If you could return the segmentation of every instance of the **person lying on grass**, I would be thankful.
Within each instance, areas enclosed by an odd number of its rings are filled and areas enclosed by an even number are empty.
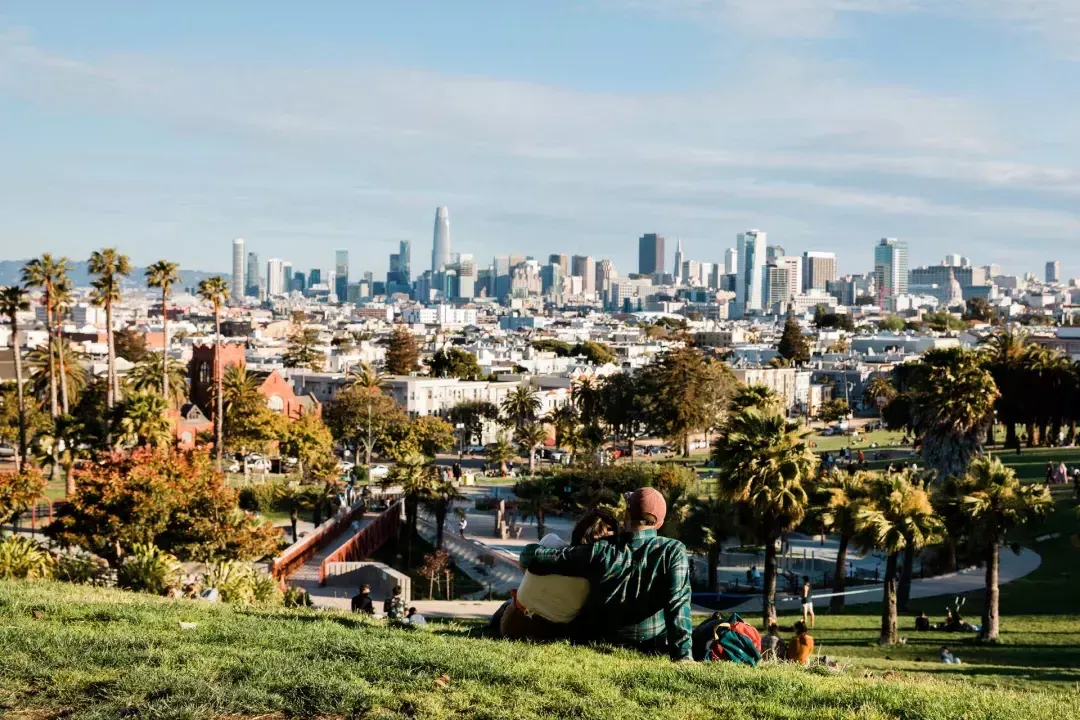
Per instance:
[[[521,567],[531,573],[568,575],[589,580],[590,592],[582,611],[572,624],[571,638],[579,642],[599,642],[622,646],[653,654],[667,653],[673,661],[692,661],[691,589],[686,548],[681,542],[656,535],[666,516],[666,500],[654,488],[642,488],[628,495],[624,531],[614,539],[588,545],[559,549],[533,544],[526,546],[521,555]]]
[[[554,574],[540,575],[526,571],[520,587],[511,593],[511,598],[496,613],[491,624],[494,636],[515,640],[547,640],[570,638],[570,624],[578,615],[589,596],[589,582],[586,578]],[[612,514],[595,508],[586,514],[574,527],[570,545],[553,533],[546,534],[540,543],[541,547],[558,549],[574,546],[590,545],[601,540],[609,540],[618,535],[618,522]]]

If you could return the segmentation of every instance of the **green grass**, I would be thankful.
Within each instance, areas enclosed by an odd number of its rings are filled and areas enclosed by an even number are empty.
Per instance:
[[[867,453],[880,449],[910,449],[910,445],[893,448],[894,443],[900,442],[905,433],[885,430],[880,430],[858,435],[862,442],[855,444],[853,436],[826,436],[816,433],[808,437],[816,444],[815,451],[820,452],[834,452],[846,447],[850,447],[856,451],[860,449]],[[879,447],[871,449],[870,445],[876,442]]]
[[[1080,698],[1072,692],[988,688],[921,667],[870,677],[860,668],[837,677],[788,666],[679,665],[626,652],[555,645],[525,645],[468,638],[466,628],[454,625],[434,626],[430,631],[408,632],[346,615],[305,611],[256,611],[56,584],[0,581],[0,714],[13,718],[106,718],[130,716],[161,718],[349,717],[372,718],[730,718],[750,720],[956,720],[1003,720],[1080,717]],[[197,622],[196,629],[180,630],[179,622]],[[444,674],[449,683],[435,683]]]

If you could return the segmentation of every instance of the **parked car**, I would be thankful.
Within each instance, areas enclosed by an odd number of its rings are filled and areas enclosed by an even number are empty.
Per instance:
[[[16,456],[16,451],[14,447],[10,444],[6,443],[0,443],[0,458],[5,459],[14,459]]]
[[[343,473],[351,473],[355,467],[355,463],[345,460],[339,460],[337,467],[339,472]]]
[[[225,471],[231,473],[240,473],[242,469],[240,462],[236,460],[230,460],[225,466]]]
[[[471,445],[466,449],[466,453],[472,455],[482,455],[486,453],[487,448],[483,445]]]
[[[244,461],[244,467],[245,471],[256,472],[270,472],[271,468],[271,463],[268,459],[258,454],[251,454],[246,457]]]
[[[388,467],[384,465],[374,465],[369,468],[369,478],[372,480],[383,480],[388,476],[390,471]]]

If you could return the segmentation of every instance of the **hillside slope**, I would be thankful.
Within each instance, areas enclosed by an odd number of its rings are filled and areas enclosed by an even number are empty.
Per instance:
[[[899,718],[929,720],[1080,717],[1080,700],[1073,694],[1012,692],[900,675],[885,679],[865,679],[861,675],[825,676],[792,667],[743,668],[724,665],[678,665],[625,653],[561,646],[531,646],[472,639],[457,627],[413,632],[388,628],[344,615],[289,611],[244,610],[52,583],[0,582],[0,715],[17,718],[97,718],[130,715],[165,718],[255,717],[268,715],[385,718],[740,718],[800,720]],[[195,629],[181,629],[180,622],[196,622]]]

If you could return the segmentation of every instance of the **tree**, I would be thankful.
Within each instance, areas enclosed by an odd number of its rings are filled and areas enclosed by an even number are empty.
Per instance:
[[[996,312],[989,302],[983,298],[979,297],[972,297],[967,300],[965,304],[965,312],[963,316],[964,320],[968,321],[991,322],[996,319]]]
[[[956,331],[966,329],[968,324],[963,320],[955,316],[946,310],[942,310],[935,312],[929,312],[925,314],[922,319],[924,326],[938,332]]]
[[[523,511],[524,517],[532,517],[536,518],[537,538],[542,539],[545,534],[545,521],[547,514],[558,509],[559,505],[556,489],[558,480],[557,476],[547,475],[539,475],[516,483],[514,487],[514,494],[519,500],[519,506]]]
[[[994,403],[999,421],[1004,424],[1006,432],[1005,448],[1018,448],[1020,444],[1015,426],[1026,422],[1029,416],[1031,382],[1033,378],[1027,333],[1011,326],[1006,326],[987,336],[982,343],[987,368],[990,372],[1001,394]]]
[[[500,469],[500,474],[505,477],[507,474],[507,464],[514,455],[513,448],[505,436],[500,436],[496,442],[488,447],[486,455],[488,463],[493,464],[498,464]]]
[[[8,442],[20,449],[19,464],[24,463],[30,451],[30,443],[36,435],[50,426],[52,421],[47,411],[32,399],[27,400],[24,395],[22,406],[25,410],[21,412],[16,382],[0,383],[0,441]],[[20,436],[25,432],[27,448],[24,452],[20,446]]]
[[[452,482],[448,480],[435,482],[422,500],[423,507],[434,516],[436,531],[435,546],[437,550],[442,550],[443,545],[445,522],[451,508],[456,501],[465,499],[464,495],[460,493]]]
[[[22,367],[22,353],[18,319],[18,313],[28,311],[30,307],[25,290],[17,284],[0,289],[0,312],[7,317],[11,331],[11,343],[14,361],[18,412],[18,455],[16,459],[16,472],[20,470],[26,457],[27,443],[28,412],[26,406]]]
[[[830,607],[831,611],[841,611],[844,606],[844,592],[846,577],[848,549],[858,530],[858,515],[860,504],[867,496],[867,487],[877,480],[877,475],[862,470],[852,474],[834,470],[825,476],[821,489],[823,495],[822,502],[823,511],[821,517],[823,526],[839,537]]]
[[[106,319],[107,351],[107,378],[109,385],[109,392],[107,396],[107,407],[111,409],[120,399],[120,390],[116,367],[116,349],[113,322],[113,305],[121,299],[121,278],[130,274],[132,269],[128,256],[121,254],[116,248],[107,248],[91,253],[88,265],[89,272],[97,277],[92,284],[93,290],[91,296],[93,303],[105,309]]]
[[[167,414],[168,406],[166,400],[156,393],[148,392],[131,394],[117,406],[116,419],[116,429],[113,435],[118,447],[138,447],[167,448],[172,438],[172,425]]]
[[[178,359],[167,357],[163,360],[155,353],[134,365],[125,376],[126,391],[132,392],[161,394],[163,387],[168,391],[164,397],[168,404],[179,407],[187,396],[187,374],[185,365]],[[165,382],[163,386],[163,369]]]
[[[583,356],[588,363],[598,366],[617,362],[616,356],[609,346],[603,343],[592,341],[585,341],[574,346],[571,350],[571,356]]]
[[[850,313],[836,313],[829,310],[825,305],[820,304],[816,306],[813,321],[814,326],[819,329],[841,329],[852,333],[855,329],[853,318]]]
[[[300,328],[290,335],[287,348],[282,357],[284,366],[290,368],[304,368],[315,371],[321,371],[325,361],[325,355],[319,348],[319,332],[317,328]]]
[[[79,547],[115,562],[139,543],[150,544],[175,555],[182,561],[237,560],[257,560],[277,550],[281,534],[269,521],[260,521],[238,509],[236,491],[226,485],[205,452],[196,450],[170,453],[141,448],[128,453],[114,453],[76,469],[77,491],[57,513],[56,519],[45,532],[63,547]]]
[[[618,438],[627,443],[631,460],[635,457],[635,441],[645,434],[647,426],[647,409],[640,382],[633,374],[621,372],[606,377],[601,386],[601,399],[602,417],[605,424],[610,427]]]
[[[65,473],[65,497],[70,498],[76,491],[76,479],[73,471],[78,461],[86,458],[90,455],[87,440],[87,428],[80,420],[70,415],[60,415],[52,422],[52,427],[40,433],[34,440],[42,464],[51,468],[51,475],[59,468]]]
[[[323,410],[324,420],[334,436],[339,442],[352,444],[358,455],[362,448],[364,454],[364,464],[369,465],[376,448],[381,447],[391,424],[404,421],[404,413],[395,401],[379,391],[356,387],[341,390]]]
[[[797,366],[804,364],[810,360],[810,349],[798,322],[793,316],[789,316],[786,321],[777,348],[779,355]]]
[[[817,417],[821,421],[827,423],[838,422],[847,418],[851,411],[847,401],[841,398],[837,398],[824,402],[819,408]]]
[[[132,363],[138,363],[147,359],[151,354],[147,347],[145,335],[130,327],[125,327],[115,332],[114,337],[115,355]]]
[[[713,460],[719,470],[718,487],[723,498],[740,504],[749,520],[746,524],[765,548],[765,561],[763,589],[763,623],[765,627],[775,620],[775,597],[777,568],[776,545],[782,534],[796,527],[805,516],[808,500],[806,486],[812,478],[818,462],[817,456],[809,449],[800,431],[791,429],[782,415],[751,407],[731,414],[724,423],[714,447]]]
[[[482,440],[484,425],[485,421],[497,421],[499,414],[498,407],[487,401],[472,400],[459,403],[450,409],[449,418],[452,423],[463,425],[466,442],[479,444]]]
[[[719,422],[738,383],[728,366],[720,361],[706,359],[699,349],[691,347],[683,347],[668,352],[641,371],[648,423],[654,436],[666,437],[678,441],[685,457],[690,455],[690,434],[709,431]]]
[[[963,493],[962,504],[971,517],[971,543],[984,553],[986,565],[986,602],[980,638],[992,642],[998,640],[1000,612],[999,589],[999,548],[1009,532],[1040,519],[1052,508],[1053,502],[1049,489],[1043,485],[1023,485],[1012,469],[1004,466],[999,458],[981,457],[972,462],[960,486]]]
[[[44,492],[46,484],[45,478],[36,468],[26,465],[21,471],[0,473],[0,525],[7,524],[20,514],[31,508]]]
[[[887,376],[883,375],[874,375],[866,384],[862,397],[863,405],[869,407],[876,407],[883,412],[884,408],[897,397],[897,390]]]
[[[196,291],[202,300],[211,303],[213,308],[215,325],[215,361],[214,374],[216,395],[215,426],[215,451],[218,472],[221,471],[223,454],[224,438],[223,425],[224,421],[223,394],[222,390],[223,374],[221,363],[221,310],[230,295],[228,285],[222,276],[214,276],[200,281]]]
[[[48,398],[54,378],[50,374],[50,367],[57,369],[61,386],[65,388],[64,397],[68,406],[77,402],[82,392],[89,382],[88,372],[81,364],[82,355],[77,351],[66,338],[58,338],[51,346],[52,352],[46,347],[38,347],[28,352],[26,357],[31,394],[44,401]]]
[[[878,329],[882,331],[897,333],[903,331],[906,326],[904,319],[896,315],[889,315],[882,317],[878,324]]]
[[[300,418],[282,424],[282,430],[279,440],[279,449],[284,456],[297,458],[298,472],[306,481],[311,479],[307,473],[317,468],[319,461],[333,456],[333,436],[317,412],[305,412]]]
[[[908,472],[877,477],[868,487],[868,497],[860,503],[857,513],[858,542],[866,552],[876,549],[886,552],[887,558],[884,577],[882,618],[879,643],[883,645],[895,644],[899,640],[897,622],[897,567],[900,554],[908,548],[918,549],[934,541],[941,527],[925,487]]]
[[[385,359],[386,371],[393,375],[408,375],[419,369],[419,351],[416,339],[407,327],[398,324],[390,335]]]
[[[399,458],[384,480],[384,486],[396,486],[401,488],[405,508],[407,537],[407,564],[412,565],[412,538],[416,533],[419,506],[422,501],[429,498],[438,482],[434,466],[428,458],[418,452]]]
[[[433,459],[438,453],[451,449],[454,444],[454,428],[440,418],[433,416],[422,416],[410,419],[400,412],[395,421],[387,424],[383,446],[392,457],[397,458],[413,454],[419,454]]]
[[[41,257],[30,260],[21,270],[23,284],[27,287],[40,287],[44,292],[43,303],[45,307],[46,319],[47,344],[49,401],[51,414],[55,419],[60,413],[58,398],[58,382],[55,353],[51,351],[55,341],[55,314],[57,307],[58,295],[66,291],[68,282],[67,274],[70,268],[70,263],[66,257],[54,259],[50,253],[44,253]]]
[[[515,436],[521,447],[528,457],[530,475],[534,474],[535,470],[536,454],[536,450],[547,439],[547,432],[544,425],[540,423],[536,423],[519,428],[515,431]]]
[[[162,396],[168,398],[172,397],[173,388],[168,361],[168,353],[170,342],[168,327],[168,302],[173,286],[181,281],[178,271],[179,264],[165,260],[159,260],[148,267],[145,272],[148,287],[161,289],[162,315],[162,331],[163,339],[161,363],[161,390]]]
[[[378,392],[382,390],[386,381],[386,377],[381,374],[370,365],[366,363],[362,362],[348,370],[346,377],[346,387]]]
[[[537,350],[543,352],[553,352],[559,357],[570,357],[572,354],[572,347],[569,343],[555,339],[547,338],[543,338],[532,343],[532,347]]]
[[[555,430],[555,440],[556,446],[569,448],[573,457],[581,441],[580,420],[577,409],[571,404],[565,404],[555,409],[548,417]]]
[[[719,581],[717,567],[724,540],[737,534],[738,526],[738,519],[733,506],[726,500],[714,497],[692,499],[688,516],[682,524],[679,538],[691,551],[704,553],[707,561],[707,588],[709,592],[719,592]]]
[[[437,351],[426,363],[429,368],[430,374],[436,377],[447,378],[458,378],[464,380],[479,380],[483,374],[475,354],[455,347],[448,347]]]
[[[595,376],[583,375],[573,382],[571,389],[571,400],[576,410],[581,425],[580,442],[588,448],[593,454],[601,446],[606,436],[603,426],[605,406],[601,383]]]
[[[732,398],[729,411],[734,412],[750,408],[755,408],[771,414],[782,413],[784,409],[783,403],[779,396],[768,386],[756,384],[745,386],[739,386]]]
[[[501,408],[507,424],[516,430],[520,429],[527,425],[535,422],[542,405],[537,391],[529,385],[521,384],[509,392],[503,401]]]

